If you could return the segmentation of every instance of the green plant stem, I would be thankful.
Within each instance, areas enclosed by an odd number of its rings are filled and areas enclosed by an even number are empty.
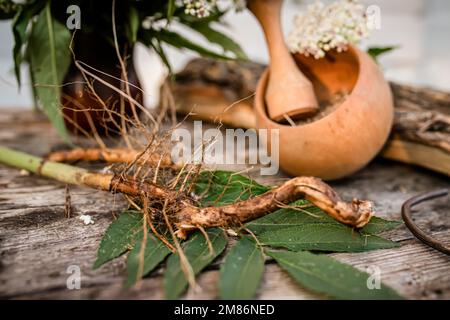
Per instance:
[[[85,175],[89,173],[86,169],[76,167],[65,164],[50,161],[46,161],[42,158],[18,151],[2,146],[0,146],[0,163],[13,167],[24,170],[57,180],[64,183],[73,184],[81,184],[81,178]]]
[[[158,198],[163,199],[178,194],[174,191],[171,191],[153,184],[143,183],[138,183],[133,177],[123,176],[117,177],[113,174],[106,174],[91,172],[85,169],[56,162],[51,161],[22,152],[14,150],[8,147],[0,146],[0,163],[20,169],[24,169],[30,172],[68,184],[81,185],[100,190],[117,192],[126,194],[132,196],[139,196],[143,194],[151,195]]]

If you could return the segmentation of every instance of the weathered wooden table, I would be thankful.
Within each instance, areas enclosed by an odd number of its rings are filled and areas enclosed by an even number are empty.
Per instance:
[[[92,267],[100,240],[108,225],[125,206],[125,202],[118,196],[77,187],[70,188],[74,212],[71,218],[65,218],[65,185],[35,176],[25,175],[19,171],[0,165],[0,298],[135,298],[152,299],[163,298],[161,269],[157,270],[141,282],[140,287],[127,290],[123,288],[125,258],[116,259],[93,272]],[[427,299],[450,299],[450,257],[436,251],[419,242],[405,227],[401,227],[384,235],[388,238],[400,242],[401,248],[353,254],[333,254],[336,258],[363,270],[370,266],[376,266],[380,269],[382,280],[408,298]],[[414,194],[450,186],[449,178],[418,168],[377,159],[365,169],[351,177],[332,184],[344,198],[366,198],[375,201],[378,216],[399,220],[401,204]],[[60,142],[53,130],[43,117],[26,110],[1,109],[0,114],[0,143],[37,155],[44,155]],[[322,298],[299,287],[277,266],[268,260],[263,282],[258,292],[258,298],[265,299],[293,298],[298,299]],[[450,245],[450,205],[448,197],[417,207],[416,220],[421,227],[438,239]],[[200,292],[188,292],[185,298],[217,298],[218,262],[199,277]],[[68,275],[67,268],[72,265],[81,267],[81,290],[69,290],[66,285]],[[96,224],[86,226],[76,217],[82,214],[93,215]],[[274,184],[287,178],[280,175],[271,179],[256,177],[259,181]]]

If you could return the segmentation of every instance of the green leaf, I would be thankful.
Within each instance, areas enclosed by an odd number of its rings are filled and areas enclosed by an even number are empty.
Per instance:
[[[220,297],[223,299],[252,299],[256,292],[264,271],[264,257],[261,248],[254,242],[245,237],[242,237],[226,256],[225,261],[220,270],[220,277],[219,281],[220,291]]]
[[[175,4],[175,0],[168,0],[167,11],[167,20],[170,22],[173,17],[176,8]]]
[[[273,230],[265,232],[258,236],[258,240],[264,245],[275,247],[282,247],[293,251],[308,250],[339,252],[359,252],[387,248],[391,248],[399,246],[397,243],[372,235],[363,235],[355,231],[348,227],[342,225],[324,224],[306,224],[302,225]]]
[[[364,234],[376,234],[387,231],[391,230],[403,224],[403,221],[387,220],[374,216],[366,226],[358,231]]]
[[[33,17],[39,13],[43,9],[44,4],[41,0],[36,2],[31,2],[30,4],[22,6],[19,11],[15,16],[12,24],[12,28],[15,42],[13,50],[14,64],[15,75],[20,88],[21,84],[20,66],[24,58],[22,51],[24,45],[27,41],[28,36],[27,33],[27,28],[29,24]]]
[[[272,188],[264,186],[249,178],[242,175],[227,171],[219,171],[205,171],[201,172],[195,183],[194,193],[201,197],[201,202],[203,206],[218,206],[231,204],[237,201],[245,200],[249,198],[266,192]]]
[[[36,87],[36,92],[38,104],[42,107],[47,116],[62,138],[69,142],[68,135],[60,108],[60,92],[63,79],[70,65],[71,59],[69,47],[71,35],[68,29],[63,25],[54,19],[51,13],[50,1],[43,10],[42,10],[33,26],[29,39],[29,52],[34,83]]]
[[[5,20],[13,18],[21,8],[24,4],[14,2],[13,0],[0,0],[0,20]]]
[[[291,204],[291,206],[298,207],[298,209],[290,208],[283,208],[265,216],[247,223],[246,226],[256,234],[260,234],[264,232],[282,229],[289,227],[299,227],[308,224],[329,224],[339,226],[344,226],[329,216],[319,208],[312,205],[308,200],[300,200]],[[376,217],[372,217],[369,223],[363,228],[357,231],[364,234],[375,234],[393,229],[402,223],[398,221],[391,221]]]
[[[292,276],[298,283],[307,288],[316,292],[325,294],[332,297],[340,299],[402,299],[401,296],[388,286],[381,284],[380,289],[369,289],[370,275],[360,271],[353,267],[342,263],[332,258],[325,255],[319,255],[306,252],[277,252],[271,251],[267,253],[276,260],[278,264]]]
[[[313,206],[308,200],[300,200],[291,204],[291,206],[299,207],[299,209],[287,208],[280,209],[272,213],[250,222],[246,226],[256,234],[260,234],[265,232],[277,230],[289,227],[300,227],[306,224],[329,224],[342,226],[341,224],[326,214],[319,207]]]
[[[142,221],[142,214],[136,211],[125,211],[120,214],[119,218],[111,223],[102,239],[98,250],[97,257],[93,267],[95,269],[107,262],[119,256],[133,247],[137,238],[138,238],[140,232],[142,233],[143,222]]]
[[[399,48],[399,46],[388,46],[386,47],[371,47],[367,49],[367,53],[377,62],[379,57],[394,50]]]
[[[129,40],[133,45],[137,40],[137,35],[139,30],[140,24],[140,19],[139,14],[136,8],[132,6],[129,7],[128,20],[128,24],[127,28],[129,35]]]
[[[217,53],[197,44],[177,33],[170,31],[166,29],[160,29],[155,35],[159,40],[164,42],[176,48],[181,49],[188,49],[192,51],[196,52],[205,57],[210,57],[210,58],[226,60],[230,60],[231,58],[222,54]],[[149,31],[148,29],[144,31]]]
[[[150,233],[147,236],[147,240],[143,252],[141,252],[143,241],[143,233],[141,232],[141,236],[137,240],[135,246],[130,252],[127,259],[127,270],[128,278],[127,276],[126,286],[129,287],[148,274],[161,263],[170,252],[171,252],[164,243],[157,239]]]
[[[238,43],[237,43],[232,39],[226,35],[212,28],[209,24],[201,23],[193,23],[187,25],[199,33],[209,41],[209,42],[217,44],[221,46],[224,52],[232,52],[237,59],[247,60],[248,58]]]
[[[172,69],[172,67],[168,58],[165,52],[163,47],[162,47],[159,39],[155,38],[154,41],[151,41],[150,44],[158,55],[159,55],[162,61],[166,66],[170,75],[172,75],[173,74]]]
[[[198,232],[193,235],[190,240],[185,243],[183,247],[184,253],[192,268],[193,273],[196,275],[213,261],[225,248],[227,243],[227,240],[222,230],[217,228],[207,230],[208,237],[213,249],[212,253],[210,252],[207,241],[201,232]],[[188,282],[182,270],[180,259],[178,254],[173,254],[168,258],[167,267],[164,277],[165,294],[167,299],[176,299],[183,293],[187,286]]]

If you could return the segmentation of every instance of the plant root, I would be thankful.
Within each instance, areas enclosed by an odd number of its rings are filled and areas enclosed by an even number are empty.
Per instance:
[[[357,228],[361,228],[368,223],[374,212],[372,201],[368,201],[355,199],[351,202],[344,202],[334,190],[320,179],[313,177],[297,177],[287,181],[281,185],[253,198],[228,205],[213,207],[199,207],[191,196],[182,191],[187,182],[187,177],[196,171],[190,170],[184,180],[180,189],[175,188],[179,183],[174,183],[172,187],[163,186],[125,174],[108,174],[92,172],[85,169],[56,162],[49,161],[0,146],[0,162],[69,184],[83,185],[93,188],[122,194],[140,200],[147,209],[152,208],[153,216],[149,217],[149,221],[165,221],[172,233],[184,240],[191,231],[204,228],[217,227],[229,228],[263,216],[289,204],[301,198],[305,198],[341,223]],[[176,182],[180,180],[182,169],[177,176]]]
[[[351,227],[360,228],[367,224],[374,213],[373,203],[369,201],[354,199],[350,202],[344,202],[334,190],[320,179],[313,177],[297,177],[287,181],[283,184],[261,195],[229,205],[203,208],[196,206],[193,200],[183,192],[163,187],[153,183],[143,182],[130,176],[95,173],[88,172],[81,177],[80,184],[103,190],[121,193],[134,197],[145,197],[151,201],[161,202],[169,199],[171,211],[171,221],[176,227],[176,235],[180,238],[185,239],[189,232],[200,228],[221,227],[229,227],[259,218],[301,198],[305,198],[336,220]]]
[[[342,223],[353,227],[360,228],[368,223],[374,212],[372,202],[368,201],[355,199],[350,203],[342,201],[338,194],[328,185],[318,178],[312,177],[296,177],[273,189],[261,195],[229,205],[214,207],[199,208],[193,205],[186,204],[177,214],[178,221],[176,223],[177,229],[177,236],[181,238],[186,238],[189,232],[196,229],[200,226],[205,228],[214,227],[226,227],[253,220],[278,209],[280,204],[288,204],[303,197],[308,200],[338,221]]]
[[[61,162],[90,161],[103,161],[109,163],[129,163],[138,162],[136,163],[144,162],[149,165],[156,165],[158,164],[163,167],[167,167],[174,166],[169,155],[161,157],[159,154],[152,154],[148,157],[142,157],[142,152],[134,149],[126,148],[103,149],[101,148],[76,148],[71,150],[56,151],[49,154],[46,159],[50,161]]]

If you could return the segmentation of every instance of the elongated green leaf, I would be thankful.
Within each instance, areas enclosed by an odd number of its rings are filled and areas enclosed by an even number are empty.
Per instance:
[[[235,56],[235,58],[245,60],[243,59],[248,59],[245,53],[242,49],[239,44],[229,37],[223,33],[216,30],[211,27],[210,24],[200,23],[193,23],[187,25],[199,33],[204,37],[210,42],[220,45],[225,52],[232,52]]]
[[[119,256],[134,246],[135,242],[139,235],[139,232],[142,232],[143,223],[142,222],[142,216],[139,212],[133,211],[124,211],[119,217],[119,218],[111,223],[101,241],[98,251],[96,260],[93,267],[95,269],[110,260]]]
[[[359,230],[361,233],[366,234],[376,234],[394,229],[403,223],[402,221],[388,220],[387,220],[377,217],[374,216],[366,226]]]
[[[16,78],[20,88],[21,83],[20,66],[23,60],[23,55],[22,50],[24,45],[27,41],[27,28],[31,21],[33,17],[39,13],[42,9],[45,4],[41,1],[35,1],[20,7],[19,12],[15,15],[12,26],[13,33],[15,41],[13,51],[14,63],[14,67]]]
[[[403,299],[400,295],[386,285],[382,284],[379,289],[370,285],[371,279],[369,274],[360,271],[349,265],[344,264],[332,258],[325,255],[318,255],[307,252],[277,252],[271,251],[267,253],[276,260],[280,266],[288,272],[298,283],[307,288],[316,292],[325,294],[332,297],[342,299]]]
[[[342,226],[344,226],[329,216],[320,209],[309,202],[305,200],[299,200],[290,205],[298,209],[290,208],[280,209],[275,212],[253,221],[252,221],[246,226],[256,234],[260,234],[272,230],[282,229],[288,227],[302,226],[306,224],[328,224]],[[359,230],[360,233],[367,234],[376,234],[385,231],[391,230],[402,223],[398,221],[390,221],[377,217],[372,217],[369,223],[363,228]]]
[[[62,114],[60,108],[60,92],[63,79],[69,67],[71,60],[69,49],[71,35],[68,29],[63,25],[54,19],[51,12],[50,2],[48,2],[45,8],[42,10],[33,26],[29,39],[28,50],[30,57],[34,83],[36,87],[37,100],[40,107],[42,107],[51,122],[61,137],[68,141],[68,137]]]
[[[172,69],[172,67],[168,58],[163,47],[162,46],[159,39],[155,38],[153,42],[152,40],[150,43],[150,45],[155,51],[159,56],[167,68],[170,75],[172,75],[173,74]]]
[[[254,297],[264,271],[264,257],[261,249],[255,242],[243,237],[237,243],[226,256],[225,261],[220,270],[220,277],[219,281],[220,291],[220,297],[223,299],[250,299]]]
[[[215,59],[230,60],[231,58],[222,54],[212,51],[202,46],[195,43],[179,34],[165,29],[162,29],[157,32],[157,38],[166,43],[179,49],[188,49],[198,53],[203,56],[210,57]]]
[[[226,238],[222,230],[216,228],[207,230],[208,237],[214,252],[210,252],[207,241],[202,233],[198,232],[192,236],[190,240],[183,245],[184,252],[192,268],[193,274],[197,274],[208,265],[225,249],[227,242]],[[173,254],[168,258],[167,267],[164,277],[165,296],[169,299],[176,299],[183,293],[187,286],[188,282],[182,270],[180,259],[178,254]]]
[[[167,20],[170,22],[174,14],[176,8],[175,1],[176,0],[168,0],[167,9]]]
[[[0,20],[10,19],[13,18],[23,5],[12,0],[0,0]]]
[[[307,250],[327,251],[336,252],[360,252],[379,249],[398,247],[397,243],[372,235],[363,235],[347,227],[338,225],[326,224],[306,224],[297,226],[274,230],[265,232],[258,236],[258,239],[262,244],[274,247],[283,247],[294,251]]]
[[[341,224],[326,214],[320,209],[309,202],[305,200],[300,200],[291,204],[291,206],[298,207],[298,209],[288,208],[281,209],[253,221],[249,222],[246,226],[256,234],[260,234],[265,232],[277,230],[289,227],[300,227],[309,224],[324,224],[341,225]]]
[[[377,63],[380,56],[390,52],[398,48],[398,46],[388,46],[386,47],[374,47],[368,48],[367,52]]]
[[[132,6],[129,7],[127,30],[129,35],[129,40],[133,45],[137,40],[137,36],[141,21],[140,20],[139,14],[136,8]]]
[[[127,259],[127,273],[128,275],[126,285],[128,287],[134,284],[140,279],[145,276],[158,266],[170,252],[166,245],[156,238],[151,234],[147,234],[147,240],[145,244],[145,247],[141,253],[141,250],[143,243],[143,233],[136,241],[134,248],[130,252]]]
[[[227,171],[222,171],[202,171],[198,178],[195,185],[194,192],[201,197],[202,205],[207,206],[219,206],[233,203],[237,201],[245,200],[251,197],[267,192],[271,188],[259,184],[255,181],[242,175]]]

